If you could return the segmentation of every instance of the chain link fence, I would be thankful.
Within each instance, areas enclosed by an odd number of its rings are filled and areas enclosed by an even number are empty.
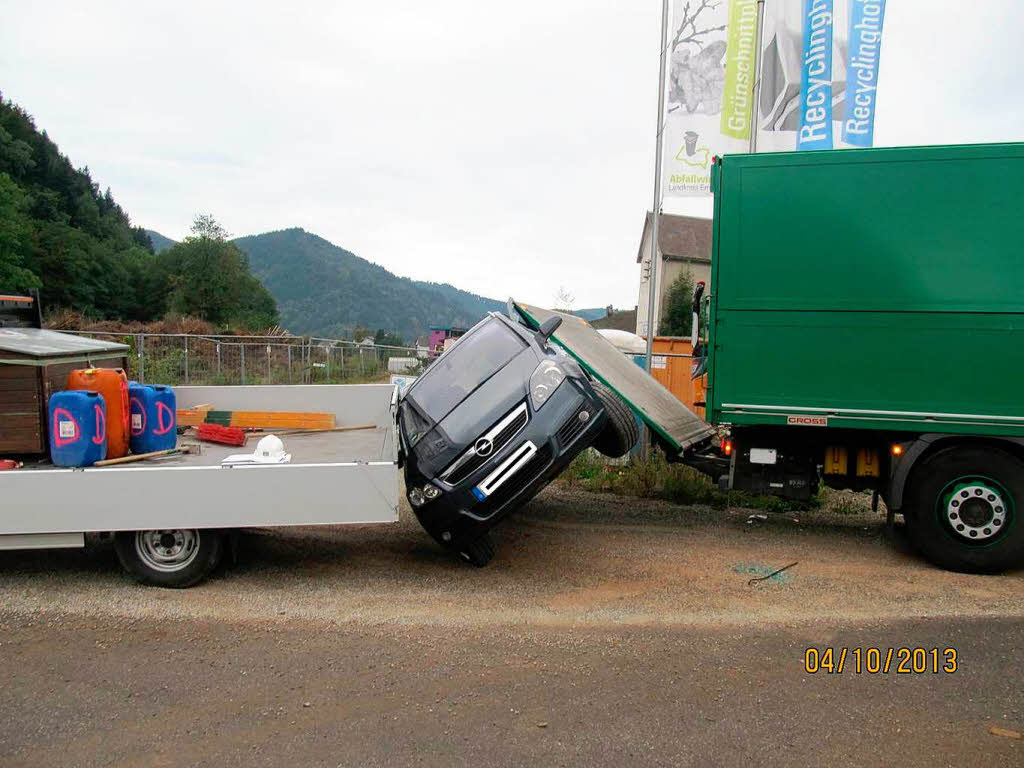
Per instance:
[[[368,383],[388,381],[391,373],[416,375],[428,364],[426,349],[360,344],[353,341],[312,337],[272,336],[238,336],[72,331],[77,335],[119,342],[129,345],[129,377],[137,381],[177,386],[194,385]]]

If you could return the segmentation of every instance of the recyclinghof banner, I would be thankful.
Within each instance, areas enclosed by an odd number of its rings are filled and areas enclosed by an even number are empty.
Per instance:
[[[757,42],[757,0],[731,0],[715,3],[704,0],[673,0],[670,27],[663,181],[666,196],[710,195],[710,160],[717,155],[749,152],[751,131],[757,130],[756,151],[781,151],[872,147],[885,4],[885,0],[765,0],[761,44],[761,85],[754,105],[755,53]]]

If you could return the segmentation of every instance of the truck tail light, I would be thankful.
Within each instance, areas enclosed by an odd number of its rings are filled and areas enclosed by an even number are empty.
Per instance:
[[[732,439],[723,439],[721,442],[721,449],[725,456],[731,456],[733,452],[734,445]]]

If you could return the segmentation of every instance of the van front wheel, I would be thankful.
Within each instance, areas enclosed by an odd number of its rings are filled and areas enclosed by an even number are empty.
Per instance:
[[[117,532],[115,536],[115,549],[122,565],[137,581],[149,585],[170,588],[185,588],[200,582],[218,566],[223,553],[223,534],[216,530],[180,529]]]
[[[593,381],[591,385],[604,406],[608,418],[604,427],[592,445],[599,453],[612,458],[619,458],[629,452],[636,444],[639,438],[639,427],[632,411],[620,397],[611,389],[599,382]]]
[[[482,568],[486,566],[493,558],[495,554],[495,546],[492,539],[488,533],[484,533],[474,541],[463,548],[459,553],[461,557],[475,567]]]

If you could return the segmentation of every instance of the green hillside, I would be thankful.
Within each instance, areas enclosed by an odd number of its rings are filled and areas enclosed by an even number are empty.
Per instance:
[[[149,238],[155,253],[160,254],[177,244],[177,241],[171,239],[154,230],[146,229],[145,231]]]
[[[40,290],[44,307],[66,307],[99,317],[121,319],[147,319],[152,316],[152,288],[147,274],[153,255],[148,238],[141,228],[133,227],[125,211],[115,202],[109,189],[102,193],[86,168],[76,169],[44,131],[38,131],[30,115],[16,105],[0,98],[0,291]]]
[[[472,325],[488,312],[504,310],[505,303],[463,291],[449,285],[415,281],[397,276],[383,268],[302,229],[294,228],[241,238],[233,241],[248,257],[252,269],[276,300],[281,313],[282,325],[292,332],[333,337],[348,335],[357,327],[389,330],[408,340],[426,333],[430,325]]]

